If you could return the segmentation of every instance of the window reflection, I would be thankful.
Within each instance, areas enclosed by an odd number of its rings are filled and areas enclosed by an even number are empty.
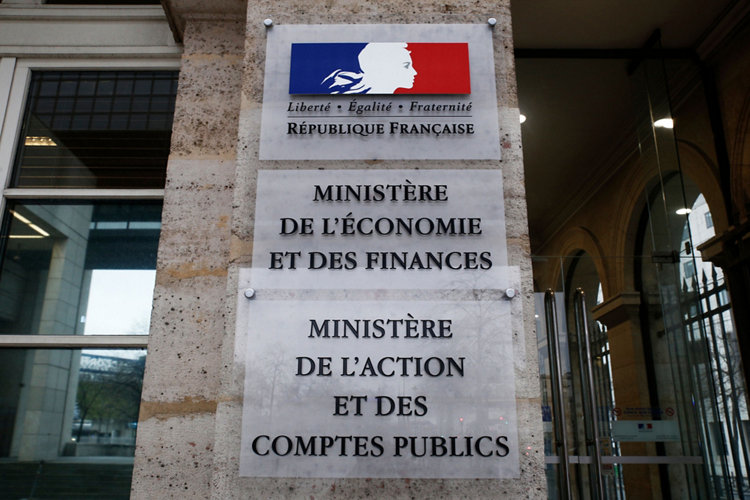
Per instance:
[[[42,188],[163,188],[177,85],[177,73],[170,71],[45,71],[32,73],[28,99],[12,183],[13,187]]]
[[[9,202],[4,235],[0,243],[4,248],[0,268],[0,334],[147,334],[148,330],[160,223],[161,203],[103,203],[89,204],[27,203]]]
[[[134,447],[141,388],[145,363],[145,351],[131,352],[124,351],[112,352],[97,350],[84,350],[81,354],[76,396],[70,440],[63,451],[76,456],[99,456],[103,455],[132,456]]]
[[[146,354],[144,350],[26,350],[6,349],[0,351],[0,442],[0,475],[3,485],[2,498],[105,498],[126,497],[129,493],[141,390]]]

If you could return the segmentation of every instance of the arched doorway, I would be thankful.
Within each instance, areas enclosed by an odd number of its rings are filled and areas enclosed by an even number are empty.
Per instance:
[[[540,353],[540,371],[542,375],[543,411],[545,423],[545,442],[548,459],[548,485],[550,497],[597,498],[603,489],[607,498],[619,498],[618,491],[622,491],[621,476],[612,462],[602,464],[598,458],[603,450],[605,455],[618,454],[607,437],[610,433],[609,415],[614,404],[610,350],[606,326],[599,322],[589,322],[591,309],[602,303],[604,299],[602,283],[595,257],[581,248],[573,250],[568,256],[556,259],[558,280],[555,286],[557,292],[554,303],[557,331],[548,330],[547,314],[545,302],[549,303],[542,293],[537,293],[537,329]],[[561,474],[565,476],[564,480],[558,480]]]
[[[555,265],[559,348],[560,384],[556,385],[550,355],[540,355],[545,393],[545,412],[551,491],[564,484],[559,478],[563,461],[567,461],[567,483],[573,498],[720,498],[746,491],[748,416],[741,369],[733,336],[730,307],[720,271],[701,261],[694,247],[711,236],[713,217],[697,185],[674,170],[654,179],[644,190],[636,229],[625,255],[614,259],[631,261],[633,290],[614,297],[605,296],[599,269],[606,269],[608,256],[593,255],[579,248],[564,257],[548,258]],[[588,314],[588,343],[583,343],[574,298],[579,287],[587,292],[583,305]],[[553,342],[547,335],[542,296],[538,299],[540,353]],[[562,433],[555,430],[558,414],[564,419],[566,454],[561,453]],[[556,387],[563,396],[555,409]]]

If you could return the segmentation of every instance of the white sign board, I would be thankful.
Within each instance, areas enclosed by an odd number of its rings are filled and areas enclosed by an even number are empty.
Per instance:
[[[619,420],[612,423],[612,439],[621,442],[659,442],[680,441],[680,434],[677,420]]]
[[[505,289],[508,281],[502,179],[502,172],[495,170],[312,170],[277,171],[259,171],[255,219],[252,286],[259,289]]]
[[[239,272],[237,332],[245,372],[240,475],[264,477],[506,478],[519,476],[511,304],[497,290],[520,289],[519,268],[507,266],[502,178],[499,170],[270,170],[258,172],[252,267]]]
[[[385,159],[501,159],[500,151],[492,28],[486,24],[468,25],[279,25],[268,29],[260,147],[260,160]],[[445,87],[445,82],[455,81],[440,74],[444,70],[458,72],[459,86]],[[465,59],[458,50],[456,58],[450,48],[464,45]],[[355,52],[347,56],[341,46],[353,46]],[[317,72],[308,71],[311,63],[320,64]],[[323,90],[309,89],[318,84]],[[386,80],[395,80],[389,87]],[[381,49],[390,45],[394,50]]]
[[[241,294],[247,275],[240,275],[238,327],[247,332],[246,368],[240,475],[265,477],[496,478],[518,477],[519,471],[512,335],[510,329],[510,304],[506,301],[280,301],[248,300]]]

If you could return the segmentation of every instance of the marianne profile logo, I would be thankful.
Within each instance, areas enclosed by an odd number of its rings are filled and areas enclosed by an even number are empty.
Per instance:
[[[291,49],[291,60],[289,93],[308,95],[335,94],[369,94],[378,95],[401,94],[471,94],[468,43],[431,43],[373,42],[369,43],[293,43]]]

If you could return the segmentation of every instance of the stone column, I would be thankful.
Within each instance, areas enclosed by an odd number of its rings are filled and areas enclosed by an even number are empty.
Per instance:
[[[164,2],[176,35],[185,45],[169,165],[149,350],[138,433],[133,488],[133,498],[264,498],[329,496],[342,498],[389,497],[546,498],[541,410],[530,259],[509,1],[449,4],[421,1],[406,3],[400,1],[325,3],[283,0],[250,2],[246,14],[236,11],[242,1],[201,2],[174,0]],[[244,367],[235,335],[236,290],[239,268],[251,265],[257,170],[266,169],[366,169],[376,164],[378,168],[495,168],[503,171],[508,263],[521,269],[521,298],[513,303],[513,341],[520,454],[520,478],[504,480],[380,479],[281,479],[238,477]],[[262,20],[271,17],[276,24],[484,23],[491,15],[499,20],[493,31],[503,161],[259,161],[258,156],[266,30]]]
[[[136,498],[209,498],[214,448],[214,420],[223,362],[221,352],[224,337],[230,226],[244,42],[244,20],[197,15],[184,19],[184,44],[166,186],[147,362],[138,428],[132,496]]]

